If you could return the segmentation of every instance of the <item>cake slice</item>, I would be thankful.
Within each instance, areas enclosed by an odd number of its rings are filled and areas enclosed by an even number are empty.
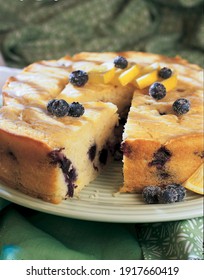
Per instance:
[[[133,86],[131,85],[124,87],[120,85],[108,84],[100,83],[96,83],[93,81],[88,81],[84,87],[76,87],[69,83],[66,86],[58,96],[57,99],[63,99],[70,103],[77,101],[82,103],[90,101],[95,101],[110,102],[116,105],[118,109],[118,112],[122,118],[126,117],[131,103],[133,92]]]
[[[64,198],[76,196],[82,188],[95,178],[106,164],[111,155],[112,147],[114,144],[114,129],[118,122],[117,107],[111,103],[95,102],[91,102],[83,105],[85,110],[83,115],[79,117],[73,117],[67,116],[58,118],[48,113],[45,109],[33,107],[27,107],[23,105],[11,105],[2,107],[0,111],[0,179],[10,186],[30,195],[54,203],[58,203]]]
[[[117,55],[116,53],[109,58],[111,59],[107,61],[102,58],[100,58],[100,54],[98,52],[98,61],[91,61],[92,58],[89,58],[90,53],[81,53],[78,57],[76,56],[73,57],[72,71],[82,70],[87,72],[89,78],[87,83],[82,87],[77,87],[70,83],[67,84],[58,97],[58,99],[63,99],[70,103],[75,101],[82,102],[94,101],[111,102],[118,107],[118,112],[121,117],[126,117],[130,106],[134,89],[134,86],[130,83],[124,86],[119,83],[117,79],[114,78],[107,82],[104,82],[99,76],[104,75],[102,74],[109,72],[105,69],[110,69],[114,71],[113,77],[116,77],[121,70],[115,68],[113,63],[114,59]],[[104,68],[104,72],[102,71]]]
[[[189,178],[202,164],[204,160],[203,133],[203,85],[202,70],[197,66],[188,64],[182,60],[176,59],[166,59],[161,57],[161,65],[169,67],[177,72],[178,79],[178,83],[176,87],[168,92],[165,97],[160,100],[156,100],[149,95],[149,88],[141,90],[136,89],[134,93],[132,103],[125,128],[122,145],[123,155],[123,159],[124,185],[121,189],[122,192],[141,192],[145,186],[163,186],[173,183],[181,184]],[[184,114],[177,114],[173,109],[173,103],[180,98],[187,99],[190,103],[190,111]]]

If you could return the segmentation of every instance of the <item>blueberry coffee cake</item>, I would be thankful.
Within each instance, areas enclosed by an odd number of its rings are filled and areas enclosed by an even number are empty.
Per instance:
[[[119,191],[142,193],[149,186],[154,193],[155,188],[161,188],[162,197],[158,195],[159,201],[164,201],[164,194],[169,193],[176,194],[174,201],[182,200],[184,192],[183,187],[178,187],[199,170],[203,163],[204,154],[203,143],[203,91],[202,70],[199,66],[190,64],[186,61],[178,57],[172,58],[154,54],[138,52],[104,53],[82,52],[71,57],[67,56],[58,60],[42,61],[31,64],[15,77],[10,77],[3,88],[3,106],[0,110],[0,179],[10,186],[30,195],[54,203],[58,203],[63,199],[78,195],[81,189],[95,179],[114,154],[116,147],[120,146],[123,156],[123,167],[124,183]]]

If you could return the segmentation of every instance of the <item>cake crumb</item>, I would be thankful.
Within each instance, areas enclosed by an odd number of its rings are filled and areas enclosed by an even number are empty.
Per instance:
[[[119,190],[118,192],[116,192],[112,193],[112,196],[115,197],[119,196],[121,194]]]
[[[90,200],[91,199],[95,199],[98,198],[99,192],[99,190],[94,190],[94,193],[89,195]]]

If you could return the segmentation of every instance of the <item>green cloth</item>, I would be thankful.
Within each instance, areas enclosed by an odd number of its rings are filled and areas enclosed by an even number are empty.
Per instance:
[[[91,260],[95,259],[100,260],[140,260],[144,259],[151,260],[155,260],[159,259],[164,260],[179,259],[183,260],[192,259],[202,259],[203,223],[203,217],[186,220],[173,222],[142,224],[133,224],[111,223],[84,221],[50,215],[11,204],[0,198],[0,237],[0,259],[5,260],[18,260],[22,259],[27,260],[57,260],[61,259],[68,260]]]
[[[33,1],[27,0],[0,0],[0,48],[8,65],[17,67],[26,65],[34,61],[42,59],[55,59],[68,54],[73,54],[82,51],[109,51],[138,50],[164,54],[172,56],[179,55],[187,59],[191,62],[204,65],[203,55],[204,47],[204,35],[203,0],[172,0],[170,1],[162,0],[62,0],[57,1],[49,0]]]
[[[125,225],[83,221],[59,217],[25,209],[10,205],[2,211],[0,222],[0,259],[24,259],[28,260],[35,259],[41,260],[60,259],[83,259],[96,259],[100,260],[107,259],[132,259],[137,260],[142,258],[142,251],[136,238],[134,233],[134,229],[133,225]]]
[[[141,245],[145,259],[150,260],[158,260],[162,259],[171,260],[203,259],[203,217],[193,218],[195,219],[184,220],[173,222],[156,223],[148,224],[143,224],[137,229],[138,233],[139,241]]]

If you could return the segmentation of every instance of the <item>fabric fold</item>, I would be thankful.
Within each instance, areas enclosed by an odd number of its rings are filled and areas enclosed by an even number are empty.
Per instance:
[[[83,221],[60,217],[55,216],[34,211],[31,216],[26,208],[21,208],[20,213],[11,205],[1,213],[0,232],[0,252],[1,259],[22,259],[29,260],[36,259],[41,260],[60,259],[71,260],[99,259],[97,260],[118,259],[133,260],[142,259],[142,252],[140,247],[132,230],[132,225],[115,224]],[[21,214],[22,210],[24,214]]]
[[[72,55],[82,51],[125,51],[129,50],[154,52],[170,56],[181,55],[192,63],[196,63],[203,66],[203,37],[202,0],[174,0],[170,1],[158,0],[131,0],[127,1],[123,0],[106,0],[100,1],[96,0],[58,1],[45,0],[41,1],[25,1],[0,0],[0,39],[1,47],[6,63],[10,66],[25,66],[35,61],[45,59],[57,59],[68,54]]]

